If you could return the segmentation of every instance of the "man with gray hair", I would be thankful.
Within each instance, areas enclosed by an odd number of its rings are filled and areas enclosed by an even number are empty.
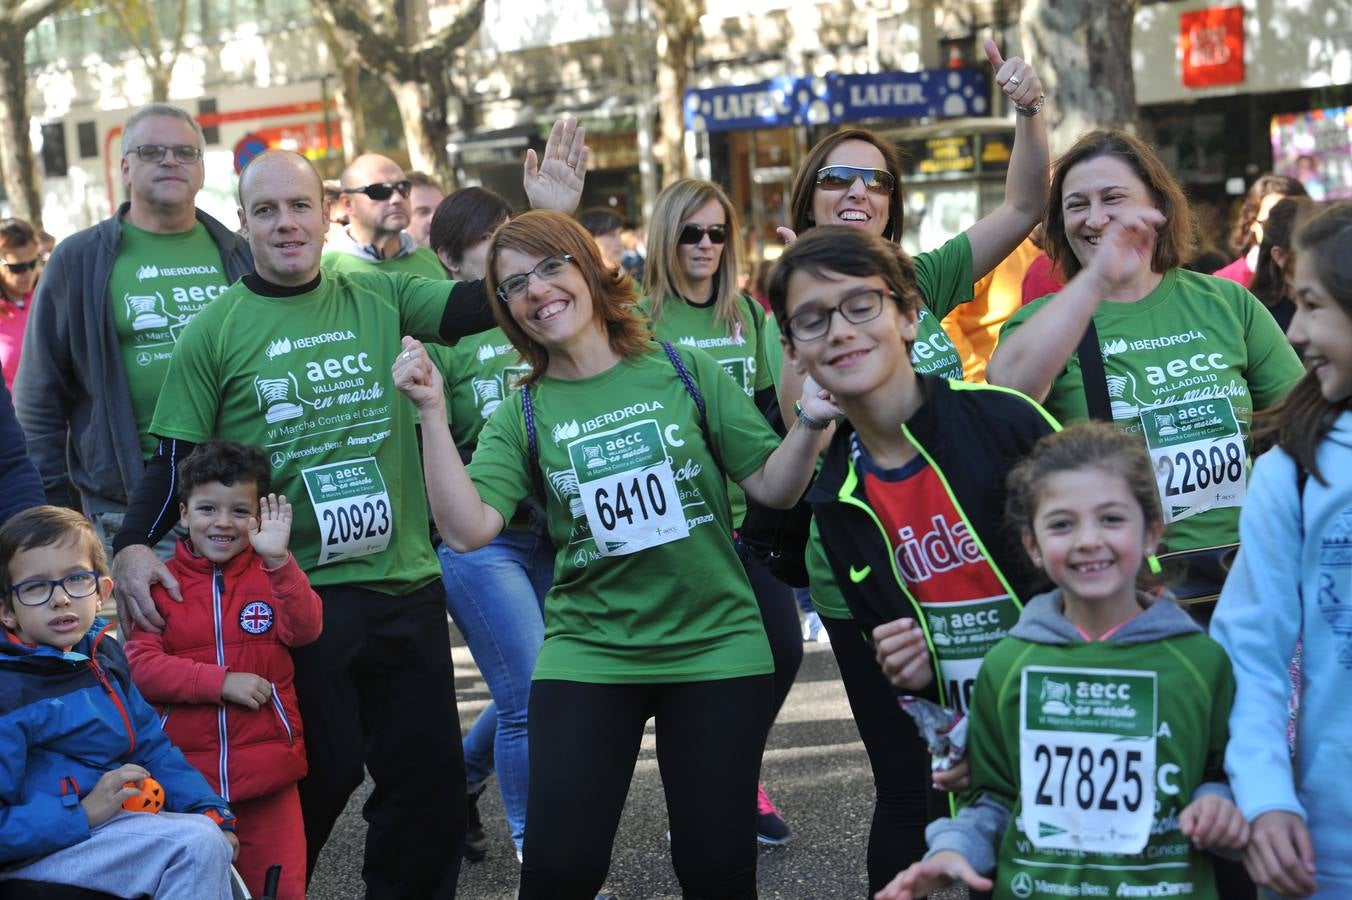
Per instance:
[[[121,175],[129,196],[112,217],[61,242],[52,255],[37,290],[14,388],[15,406],[49,503],[82,506],[108,547],[121,524],[128,499],[158,445],[148,430],[176,341],[191,318],[254,266],[247,242],[194,206],[204,180],[204,133],[188,111],[166,104],[151,104],[132,113],[122,132]]]

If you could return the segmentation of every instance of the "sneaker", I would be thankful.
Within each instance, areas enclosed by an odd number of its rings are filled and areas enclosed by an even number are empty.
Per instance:
[[[477,806],[484,789],[480,787],[477,791],[467,794],[467,823],[464,850],[464,860],[474,863],[482,861],[486,858],[489,841],[484,830]]]
[[[758,783],[757,806],[757,839],[759,843],[771,846],[781,846],[787,844],[790,838],[790,832],[789,828],[766,793],[763,786]]]
[[[830,637],[824,626],[818,613],[814,610],[806,613],[802,623],[802,634],[804,642],[830,643]]]

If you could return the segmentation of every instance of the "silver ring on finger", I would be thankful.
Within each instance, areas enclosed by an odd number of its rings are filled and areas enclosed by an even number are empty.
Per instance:
[[[1010,76],[1007,82],[1008,85],[1017,87],[1021,83],[1021,79],[1016,76]]]

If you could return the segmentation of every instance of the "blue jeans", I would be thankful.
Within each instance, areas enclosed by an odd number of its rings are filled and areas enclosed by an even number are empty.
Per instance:
[[[481,549],[459,555],[444,544],[437,548],[443,572],[448,612],[461,632],[493,698],[463,739],[468,789],[478,789],[496,769],[506,817],[514,843],[520,850],[524,839],[529,776],[527,714],[533,669],[544,638],[543,604],[552,580],[555,549],[545,538],[528,531],[506,530]]]

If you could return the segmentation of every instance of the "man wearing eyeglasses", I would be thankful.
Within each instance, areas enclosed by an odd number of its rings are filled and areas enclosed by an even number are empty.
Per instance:
[[[424,247],[420,247],[406,230],[411,222],[413,184],[399,165],[389,158],[375,154],[365,154],[354,160],[342,173],[340,201],[348,215],[348,225],[330,235],[321,264],[326,271],[339,272],[377,269],[386,272],[405,272],[439,280],[447,277],[435,253]]]
[[[63,241],[53,253],[36,293],[14,391],[17,411],[50,503],[72,506],[74,491],[107,545],[121,525],[128,498],[157,446],[148,429],[175,343],[192,317],[254,266],[245,240],[194,206],[204,180],[202,129],[187,111],[162,103],[137,109],[126,122],[121,141],[121,174],[129,197],[110,218]]]
[[[321,638],[293,653],[310,773],[299,785],[310,871],[366,766],[376,786],[363,810],[368,822],[363,872],[368,897],[454,898],[465,831],[465,781],[439,563],[431,547],[412,407],[394,389],[390,366],[405,334],[449,343],[494,324],[483,282],[432,281],[385,268],[326,272],[319,263],[327,224],[319,176],[308,159],[289,151],[271,150],[254,158],[239,177],[240,223],[257,267],[194,321],[179,344],[151,427],[161,446],[134,492],[113,563],[113,577],[138,628],[157,633],[165,622],[150,597],[149,584],[158,581],[175,600],[182,595],[173,577],[149,548],[172,524],[175,463],[207,439],[230,439],[265,447],[271,463],[273,487],[294,505],[291,551],[325,604]],[[581,193],[588,158],[584,130],[571,121],[555,123],[541,163],[528,151],[524,185],[533,205],[572,211]]]

